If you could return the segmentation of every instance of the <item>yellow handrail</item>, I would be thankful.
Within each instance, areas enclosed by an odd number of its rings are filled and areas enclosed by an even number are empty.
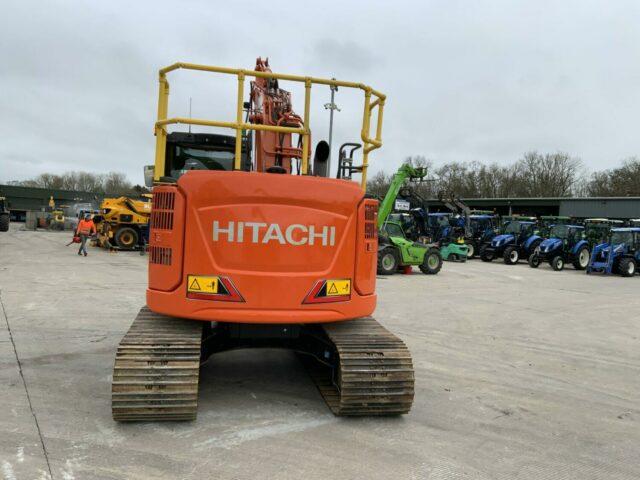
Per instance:
[[[361,139],[364,145],[363,154],[361,186],[366,190],[366,184],[369,153],[382,145],[382,129],[383,113],[386,96],[380,92],[360,83],[284,74],[194,64],[178,62],[159,70],[159,90],[157,123],[155,123],[156,151],[154,180],[158,181],[164,175],[166,146],[167,124],[187,124],[235,129],[236,136],[234,169],[240,170],[241,164],[242,130],[259,130],[302,135],[303,149],[301,163],[301,174],[308,174],[309,167],[310,103],[311,88],[313,84],[359,89],[364,91],[364,107],[361,134]],[[179,117],[167,118],[168,108],[169,84],[166,77],[168,73],[180,69],[236,75],[238,80],[236,122],[185,118]],[[242,121],[244,88],[245,77],[268,78],[305,83],[305,103],[303,119],[303,127],[299,128],[246,123]],[[371,138],[371,121],[372,111],[377,108],[375,137]]]

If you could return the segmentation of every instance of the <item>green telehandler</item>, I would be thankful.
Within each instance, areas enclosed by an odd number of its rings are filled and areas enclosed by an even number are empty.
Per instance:
[[[377,273],[383,275],[390,275],[405,267],[416,266],[425,274],[437,274],[442,267],[442,256],[439,249],[436,245],[413,241],[408,239],[400,223],[389,218],[394,208],[396,199],[405,180],[414,181],[422,181],[426,175],[426,169],[413,167],[407,164],[403,164],[394,175],[388,190],[379,208],[378,219],[379,240],[378,245],[378,262]]]

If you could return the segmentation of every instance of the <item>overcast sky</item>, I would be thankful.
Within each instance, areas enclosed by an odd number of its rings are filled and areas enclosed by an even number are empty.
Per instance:
[[[372,170],[394,170],[407,155],[423,155],[439,163],[451,161],[512,162],[531,149],[544,152],[565,151],[581,158],[590,170],[613,167],[626,157],[640,154],[638,111],[640,104],[640,1],[543,1],[539,0],[330,2],[226,1],[43,1],[5,0],[0,21],[0,182],[30,178],[42,172],[61,173],[68,170],[123,171],[133,182],[142,183],[142,166],[153,162],[154,139],[152,129],[156,112],[158,68],[179,61],[253,69],[256,56],[269,56],[273,71],[336,78],[366,83],[388,94],[383,135],[384,147],[372,156]],[[172,76],[171,113],[187,116],[189,96],[193,97],[193,117],[233,119],[235,83],[203,75],[178,73]],[[341,88],[336,101],[343,109],[336,117],[334,144],[359,138],[361,98]],[[329,90],[317,88],[312,91],[314,141],[327,136],[328,115],[321,105],[329,100]],[[303,113],[303,93],[292,87],[296,111]]]

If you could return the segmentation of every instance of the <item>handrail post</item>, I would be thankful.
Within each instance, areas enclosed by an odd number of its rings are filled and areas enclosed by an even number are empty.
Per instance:
[[[166,128],[163,126],[158,126],[157,123],[155,127],[156,145],[156,154],[154,170],[154,180],[159,181],[161,177],[165,175],[165,163],[166,141]],[[167,117],[168,107],[169,85],[165,74],[161,73],[159,76],[159,88],[158,109],[157,116],[159,121],[165,120]]]
[[[242,141],[242,127],[241,129],[242,122],[244,86],[244,82],[245,76],[244,71],[240,71],[237,76],[238,78],[237,106],[236,125],[236,140],[235,147],[234,170],[241,170]]]
[[[378,110],[377,124],[376,135],[376,140],[377,142],[381,142],[382,131],[383,119],[383,113],[384,109],[385,101],[384,99],[381,99],[379,103]]]
[[[158,119],[155,126],[156,150],[154,180],[159,181],[165,174],[166,137],[169,124],[184,124],[233,129],[236,133],[236,139],[233,169],[239,171],[242,167],[242,146],[243,132],[247,130],[277,132],[281,133],[302,135],[301,174],[308,175],[312,168],[309,158],[311,153],[310,102],[311,88],[314,83],[322,85],[339,86],[363,90],[365,97],[361,136],[363,147],[363,157],[361,187],[366,190],[366,185],[369,153],[382,145],[381,138],[385,95],[362,83],[348,82],[301,76],[202,65],[178,62],[159,70],[159,84]],[[168,118],[168,107],[169,85],[166,77],[168,73],[178,69],[183,69],[219,73],[238,76],[238,83],[236,117],[235,121],[217,121],[177,117]],[[305,107],[303,123],[300,127],[286,127],[271,125],[243,123],[243,111],[244,81],[246,77],[259,78],[268,78],[305,83]],[[372,111],[378,107],[375,137],[371,137],[371,121]]]
[[[305,91],[304,124],[304,132],[302,140],[303,144],[301,173],[304,175],[308,175],[309,165],[309,136],[310,130],[309,126],[310,118],[310,102],[311,80],[308,76],[305,80]]]
[[[371,102],[371,89],[365,89],[365,101],[363,119],[363,125],[361,135],[362,139],[365,144],[363,150],[362,168],[361,177],[361,188],[366,191],[366,186],[368,163],[369,144],[367,145],[370,133]]]

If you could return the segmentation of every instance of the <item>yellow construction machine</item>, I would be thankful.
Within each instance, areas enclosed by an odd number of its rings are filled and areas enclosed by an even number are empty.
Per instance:
[[[100,214],[93,217],[98,234],[98,245],[105,247],[115,247],[126,250],[131,250],[147,243],[148,239],[149,222],[151,210],[151,195],[143,194],[143,199],[134,199],[124,196],[116,198],[105,198],[100,207]]]

